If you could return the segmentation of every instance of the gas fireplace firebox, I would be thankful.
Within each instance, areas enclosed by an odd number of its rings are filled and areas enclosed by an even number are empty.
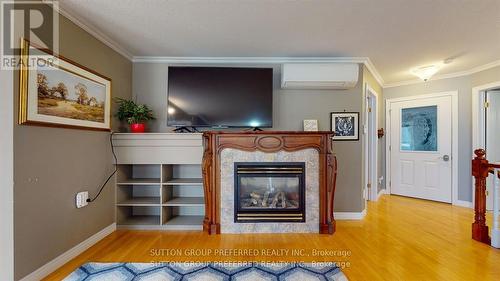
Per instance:
[[[260,162],[256,163],[250,162],[234,162],[235,196],[235,214],[234,221],[238,223],[273,222],[305,222],[305,164],[302,162]]]

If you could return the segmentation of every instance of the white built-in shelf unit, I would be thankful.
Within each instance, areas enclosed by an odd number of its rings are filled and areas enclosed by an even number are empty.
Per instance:
[[[202,135],[195,133],[145,133],[143,134],[114,134],[113,138],[118,162],[116,180],[116,220],[118,228],[133,229],[188,230],[202,230],[202,223],[204,216],[204,196],[202,180],[201,165],[203,149],[202,144]]]

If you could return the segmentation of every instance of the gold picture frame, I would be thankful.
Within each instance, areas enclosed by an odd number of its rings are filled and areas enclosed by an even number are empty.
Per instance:
[[[18,124],[23,125],[31,125],[106,131],[111,131],[111,79],[62,56],[53,54],[51,50],[44,49],[33,44],[25,39],[21,39],[21,46],[19,80],[19,105]]]

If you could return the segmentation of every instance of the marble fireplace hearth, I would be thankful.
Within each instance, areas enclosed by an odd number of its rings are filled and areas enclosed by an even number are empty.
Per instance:
[[[332,153],[331,132],[244,132],[240,133],[228,132],[205,132],[204,137],[203,175],[204,179],[205,209],[204,230],[210,234],[229,233],[315,233],[332,234],[335,230],[335,221],[333,217],[333,205],[336,171],[336,160]],[[303,163],[305,168],[304,182],[305,186],[305,221],[291,222],[277,222],[253,221],[245,222],[237,221],[235,214],[235,162],[242,163]]]

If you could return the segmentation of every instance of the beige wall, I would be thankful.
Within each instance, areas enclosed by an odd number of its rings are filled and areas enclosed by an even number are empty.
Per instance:
[[[108,132],[15,125],[14,132],[14,174],[15,184],[14,191],[15,279],[20,279],[114,222],[114,195],[113,180],[106,187],[98,200],[83,209],[76,209],[74,204],[75,194],[79,191],[88,190],[91,196],[95,194],[99,186],[113,169]],[[112,97],[131,98],[132,63],[65,18],[60,16],[60,53],[70,59],[112,79]],[[17,100],[18,76],[16,75],[14,94]],[[117,128],[118,123],[113,119],[113,129]]]
[[[470,75],[447,79],[433,80],[423,83],[387,88],[384,89],[384,100],[392,98],[402,97],[434,93],[448,91],[458,91],[459,123],[458,135],[459,133],[458,147],[459,151],[458,160],[459,179],[458,184],[458,200],[471,201],[472,197],[471,159],[472,155],[472,89],[473,87],[498,81],[500,81],[500,67],[496,67],[491,69],[483,71]]]
[[[359,81],[355,88],[341,91],[331,90],[298,90],[280,89],[280,65],[259,65],[259,67],[272,67],[274,71],[273,116],[273,130],[303,130],[303,119],[318,119],[320,130],[330,130],[330,112],[339,111],[346,111],[361,112],[362,98],[363,73],[361,69]],[[362,197],[362,140],[358,141],[339,141],[334,143],[334,147],[339,163],[339,175],[335,197],[335,212],[361,212],[364,208],[364,201]],[[153,108],[158,119],[150,123],[151,130],[155,132],[167,132],[173,129],[166,126],[168,63],[134,63],[133,70],[133,92],[139,102],[147,104]],[[237,65],[243,67],[250,67],[253,65]]]

